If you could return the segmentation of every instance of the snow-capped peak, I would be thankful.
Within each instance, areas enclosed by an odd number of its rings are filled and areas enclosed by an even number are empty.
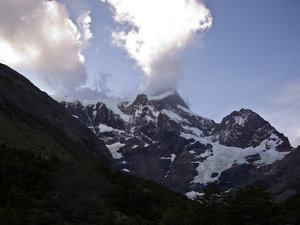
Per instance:
[[[122,171],[126,171],[165,185],[178,192],[186,193],[201,192],[201,187],[207,183],[217,181],[222,178],[222,173],[236,166],[248,164],[257,168],[270,164],[283,158],[290,151],[288,139],[278,132],[266,121],[257,114],[248,109],[243,109],[233,112],[222,120],[219,124],[192,112],[176,91],[167,91],[154,96],[148,96],[142,93],[130,101],[122,102],[105,100],[101,103],[88,104],[77,107],[70,103],[62,102],[63,106],[67,108],[71,115],[75,116],[92,129],[99,139],[105,143]]]

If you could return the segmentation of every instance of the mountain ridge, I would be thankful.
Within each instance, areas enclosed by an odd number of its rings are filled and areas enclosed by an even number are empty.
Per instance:
[[[219,156],[226,162],[231,160],[219,154],[224,146],[212,141],[213,126],[212,121],[193,114],[189,109],[182,106],[158,111],[155,107],[157,101],[152,104],[139,104],[133,108],[133,115],[125,115],[113,105],[107,107],[102,103],[83,107],[79,101],[65,105],[77,107],[78,116],[67,114],[67,110],[36,88],[19,74],[5,66],[0,65],[0,178],[0,218],[1,224],[17,225],[22,224],[145,224],[153,225],[196,224],[234,224],[238,221],[249,221],[249,216],[259,223],[270,224],[299,224],[299,214],[300,170],[299,166],[300,148],[295,149],[286,154],[282,159],[266,165],[262,165],[273,158],[265,158],[270,150],[281,154],[286,153],[274,150],[278,144],[275,137],[271,136],[255,148],[239,148],[226,145],[226,151],[243,153],[256,149],[258,154],[243,155],[239,159],[249,163],[235,162],[230,168],[218,174],[206,171],[209,176],[201,176],[206,179],[215,179],[222,188],[243,189],[231,192],[223,192],[213,185],[204,186],[205,195],[198,196],[195,201],[190,201],[182,195],[175,193],[161,185],[131,175],[124,169],[132,164],[136,168],[143,169],[150,179],[162,179],[162,184],[168,187],[178,187],[178,191],[193,199],[201,190],[201,183],[194,182],[192,191],[189,184],[201,175],[198,170],[202,163]],[[242,187],[248,184],[263,184],[276,194],[276,201],[289,200],[281,203],[272,203],[272,196],[262,187]],[[116,162],[112,163],[106,153],[110,154],[105,146],[101,143],[102,138],[113,154]],[[89,128],[79,120],[82,111],[90,124]],[[111,164],[123,165],[123,173],[111,168]],[[193,121],[199,122],[192,126]],[[125,108],[131,104],[124,104]],[[114,121],[122,123],[124,127]]]
[[[210,183],[218,182],[225,190],[241,184],[228,185],[231,181],[223,178],[229,176],[225,172],[233,168],[243,171],[247,165],[258,171],[281,159],[292,150],[288,138],[278,131],[256,113],[248,109],[243,109],[233,112],[227,116],[219,123],[196,114],[191,111],[177,92],[173,90],[153,97],[141,94],[130,102],[121,102],[117,105],[119,112],[114,111],[112,107],[107,107],[111,117],[101,109],[95,110],[96,105],[102,105],[104,110],[105,101],[80,107],[83,111],[75,113],[74,109],[80,104],[74,103],[61,102],[67,111],[80,119],[89,116],[89,126],[102,141],[107,145],[121,170],[125,171],[162,184],[173,190],[184,194],[202,192],[204,186]],[[99,123],[95,118],[103,114],[108,115]]]

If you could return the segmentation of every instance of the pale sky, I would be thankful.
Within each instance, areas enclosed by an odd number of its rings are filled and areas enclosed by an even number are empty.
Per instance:
[[[192,110],[200,115],[213,119],[217,122],[233,111],[242,108],[248,108],[258,113],[278,130],[286,135],[294,146],[300,143],[300,0],[205,0],[67,0],[48,1],[44,0],[0,0],[0,61],[16,69],[25,75],[40,88],[50,94],[56,93],[85,98],[100,98],[104,95],[126,97],[142,92],[152,93],[161,90],[175,87],[187,102]]]

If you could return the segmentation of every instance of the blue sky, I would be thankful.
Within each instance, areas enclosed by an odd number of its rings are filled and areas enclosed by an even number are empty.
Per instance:
[[[206,2],[207,6],[211,11],[214,18],[213,27],[204,35],[204,48],[190,51],[187,50],[185,56],[188,60],[186,67],[186,76],[180,89],[184,94],[185,90],[190,99],[193,108],[199,112],[204,111],[207,116],[219,118],[234,109],[238,109],[242,107],[250,108],[263,114],[271,114],[275,110],[283,110],[281,104],[276,103],[290,85],[300,83],[300,16],[299,12],[300,6],[300,1],[217,1],[211,0]],[[197,97],[191,94],[196,88],[198,93]],[[292,102],[290,108],[300,103]],[[300,92],[296,92],[297,97],[299,101]],[[299,116],[299,107],[297,112]]]
[[[218,121],[234,110],[242,108],[249,108],[258,113],[271,123],[278,130],[288,136],[294,146],[300,144],[300,12],[300,0],[253,0],[249,1],[231,0],[206,0],[205,5],[212,15],[212,25],[208,25],[207,29],[199,29],[192,37],[188,37],[184,46],[171,52],[176,60],[168,61],[162,61],[178,67],[180,74],[173,78],[162,78],[162,83],[171,82],[187,102],[192,110],[201,115]],[[42,70],[33,63],[29,64],[3,60],[0,52],[0,59],[27,75],[36,84],[42,89],[51,93],[55,92],[56,85],[47,85],[47,82],[63,83],[62,87],[76,85],[80,80],[87,87],[94,89],[96,81],[101,82],[100,89],[110,90],[107,94],[124,97],[132,96],[142,91],[140,87],[149,80],[144,71],[138,58],[130,57],[129,51],[120,46],[112,45],[112,32],[129,26],[116,22],[113,17],[114,13],[108,8],[113,6],[98,0],[60,0],[56,1],[63,6],[65,10],[59,11],[71,20],[80,31],[80,24],[89,24],[89,28],[83,26],[81,33],[85,29],[89,30],[93,37],[82,38],[78,41],[70,42],[70,46],[66,52],[70,52],[70,48],[84,57],[84,75],[79,75],[74,78],[73,74],[81,68],[77,62],[69,62],[75,70],[67,70],[68,76],[62,80],[65,69],[63,64],[57,67],[63,70],[53,70],[56,64],[64,60],[56,61],[54,56],[50,57],[53,63],[47,67],[49,71]],[[9,0],[3,0],[7,7],[17,7],[21,11],[13,11],[20,14],[25,13],[24,6],[10,5]],[[0,25],[0,51],[1,49],[1,40],[5,40],[7,26]],[[90,22],[79,21],[78,17],[85,12],[89,12]],[[166,17],[172,10],[172,3],[165,10]],[[155,78],[154,85],[159,84],[159,79]],[[42,0],[25,0],[29,3]],[[11,42],[11,47],[16,47],[15,43]],[[48,54],[45,61],[49,62]],[[155,9],[152,13],[156,17]],[[37,61],[42,65],[44,61]],[[63,45],[58,45],[58,50]],[[57,54],[53,49],[53,55]]]

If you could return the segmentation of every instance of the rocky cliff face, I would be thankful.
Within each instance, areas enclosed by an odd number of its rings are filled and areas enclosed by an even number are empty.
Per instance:
[[[276,161],[284,158],[291,150],[288,139],[257,114],[248,109],[243,109],[234,112],[224,118],[220,124],[191,112],[186,104],[176,91],[170,91],[157,96],[138,95],[135,100],[124,102],[99,102],[91,104],[83,105],[78,101],[70,102],[61,102],[68,112],[88,126],[97,136],[101,140],[105,143],[121,170],[149,179],[162,184],[178,192],[190,195],[197,192],[201,192],[204,185],[213,182],[217,182],[225,189],[237,187],[255,180],[255,174],[262,170],[266,173],[268,167]],[[253,171],[250,175],[249,171]]]
[[[275,138],[278,142],[277,150],[281,150],[286,151],[290,146],[288,139],[282,134],[277,131],[266,121],[259,116],[259,115],[248,109],[242,109],[239,111],[235,111],[230,114],[224,118],[220,124],[216,125],[214,132],[214,140],[218,140],[221,145],[231,146],[243,148],[251,147],[257,147],[264,140],[269,138],[273,134],[280,139]],[[268,148],[268,146],[265,147]]]

